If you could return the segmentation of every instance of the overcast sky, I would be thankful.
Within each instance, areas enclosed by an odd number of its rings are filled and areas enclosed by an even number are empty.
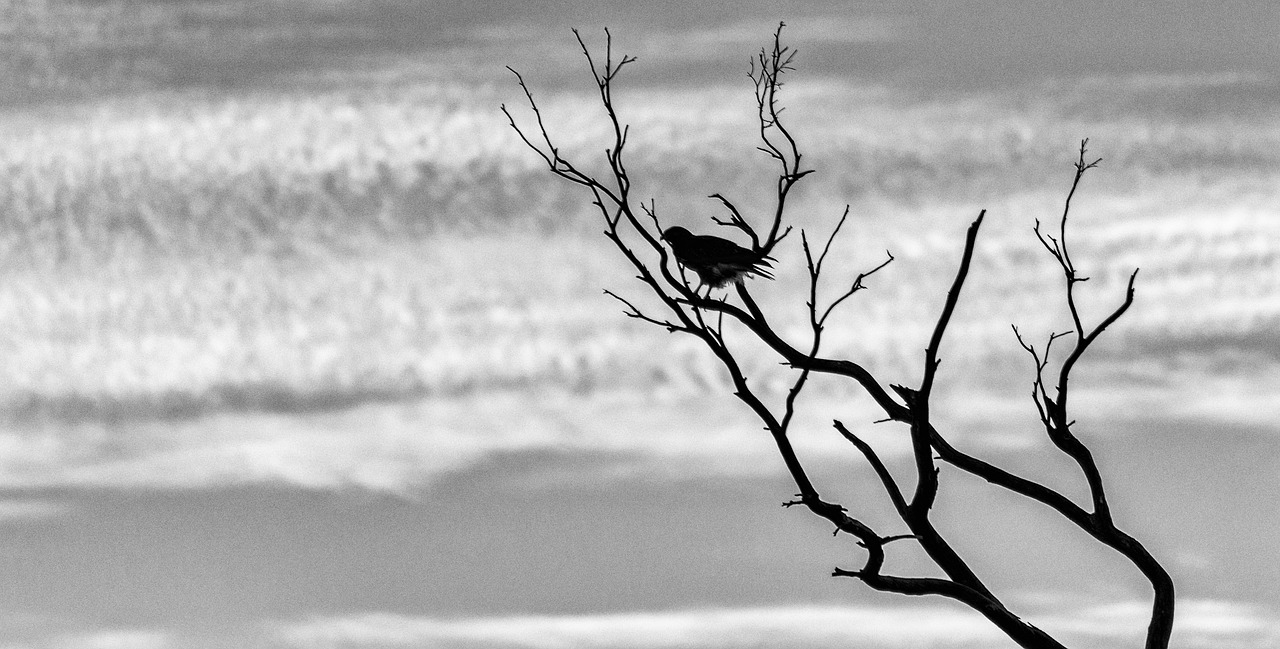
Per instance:
[[[212,207],[236,202],[196,178],[211,169],[245,184],[277,173],[287,201],[354,185],[342,207],[387,221],[357,236],[304,219],[265,229],[327,232],[322,254],[297,246],[211,260],[141,252],[101,268],[72,261],[11,267],[0,293],[0,320],[7,328],[0,463],[0,641],[5,647],[1013,647],[979,616],[945,600],[890,597],[829,573],[860,566],[861,549],[806,512],[780,507],[795,492],[770,441],[699,346],[627,320],[600,293],[605,286],[640,291],[593,228],[493,226],[528,211],[583,214],[589,198],[553,183],[507,130],[496,103],[522,103],[504,65],[524,72],[570,150],[595,155],[602,147],[570,26],[597,46],[607,24],[622,50],[640,56],[620,94],[636,128],[636,170],[664,207],[721,190],[765,197],[772,181],[753,155],[746,63],[782,18],[800,55],[792,86],[797,135],[823,165],[800,222],[827,231],[819,210],[857,204],[849,268],[889,247],[900,259],[834,341],[895,381],[910,381],[967,223],[980,206],[993,210],[967,306],[959,313],[936,412],[957,445],[1082,498],[1083,479],[1037,432],[1010,320],[1049,334],[1058,284],[1028,233],[1034,218],[1054,218],[1082,136],[1113,164],[1082,199],[1080,258],[1091,264],[1090,315],[1119,299],[1123,276],[1140,265],[1139,301],[1081,381],[1076,415],[1108,481],[1117,518],[1172,571],[1180,589],[1177,647],[1280,647],[1280,516],[1271,500],[1280,485],[1277,263],[1280,258],[1280,48],[1280,10],[1274,2],[636,3],[380,2],[363,8],[311,1],[262,5],[180,3],[147,15],[177,36],[134,57],[137,77],[112,89],[10,104],[0,116],[12,153],[11,178],[61,176],[67,187],[131,205],[141,200],[103,179],[138,162],[138,187]],[[1139,572],[1046,511],[947,469],[935,517],[978,572],[1021,614],[1078,647],[1138,646],[1150,593]],[[795,441],[824,493],[887,531],[900,531],[871,474],[828,427],[839,416],[868,436],[909,483],[909,446],[851,390],[828,384],[802,403]],[[402,174],[419,174],[405,193],[456,225],[421,235],[395,229],[393,199],[367,198]],[[777,301],[804,272],[793,249],[777,282],[758,289]],[[906,548],[889,556],[895,574],[932,574],[926,560]],[[781,372],[769,358],[747,359],[765,386]]]

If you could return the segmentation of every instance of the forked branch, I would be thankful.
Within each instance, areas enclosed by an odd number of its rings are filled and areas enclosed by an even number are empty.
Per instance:
[[[1018,342],[1032,357],[1035,374],[1031,393],[1044,428],[1055,444],[1078,463],[1090,485],[1092,512],[1052,488],[968,454],[950,444],[932,422],[930,407],[943,339],[970,271],[984,210],[968,228],[959,266],[925,349],[923,375],[916,389],[894,384],[888,390],[864,366],[852,360],[823,356],[823,336],[833,312],[866,286],[864,281],[894,261],[892,256],[840,284],[839,292],[823,305],[820,289],[833,244],[850,216],[847,206],[821,248],[802,230],[801,245],[808,280],[804,310],[809,326],[807,341],[785,339],[744,283],[730,295],[716,297],[691,290],[682,265],[672,263],[654,200],[633,204],[631,179],[624,158],[629,132],[615,109],[612,90],[620,72],[635,57],[614,57],[611,34],[606,29],[603,61],[599,64],[577,30],[573,31],[589,67],[603,112],[612,126],[612,142],[605,150],[609,176],[599,179],[562,155],[524,78],[512,69],[531,109],[537,133],[527,134],[504,105],[502,110],[525,145],[537,154],[552,173],[589,191],[606,227],[604,233],[635,271],[635,277],[655,295],[662,313],[641,311],[634,302],[610,290],[605,293],[622,303],[625,316],[701,340],[728,374],[736,396],[754,412],[772,438],[799,493],[785,506],[802,506],[833,524],[836,532],[852,536],[865,553],[861,569],[835,569],[832,575],[859,579],[875,590],[912,595],[939,595],[961,601],[986,617],[1023,648],[1062,648],[1057,641],[1010,611],[986,586],[929,518],[939,490],[939,461],[1053,509],[1099,541],[1123,553],[1152,581],[1156,595],[1146,648],[1166,649],[1173,617],[1172,580],[1140,543],[1114,526],[1099,471],[1087,447],[1073,434],[1066,412],[1070,372],[1085,350],[1132,305],[1135,275],[1130,276],[1125,301],[1092,329],[1086,329],[1076,305],[1075,285],[1088,279],[1078,274],[1068,248],[1066,225],[1073,197],[1083,175],[1100,161],[1086,162],[1083,142],[1057,234],[1043,233],[1038,222],[1034,233],[1062,270],[1075,341],[1053,381],[1047,378],[1054,341],[1069,334],[1052,333],[1042,352],[1014,329]],[[832,426],[866,460],[908,533],[882,534],[838,503],[826,501],[793,447],[790,436],[803,391],[815,373],[851,379],[882,409],[886,420],[909,426],[916,477],[915,489],[907,493],[874,448],[837,419]],[[720,193],[711,194],[730,214],[714,221],[745,233],[755,254],[770,255],[791,231],[786,210],[791,189],[814,170],[803,168],[800,147],[785,122],[779,95],[783,75],[792,70],[796,52],[782,44],[780,24],[771,44],[752,60],[751,71],[759,128],[760,149],[778,166],[776,193],[764,227],[756,228],[744,210]],[[728,330],[754,337],[796,373],[780,403],[770,404],[770,394],[755,390],[729,341]],[[886,544],[912,542],[936,563],[943,576],[897,576],[884,573]]]

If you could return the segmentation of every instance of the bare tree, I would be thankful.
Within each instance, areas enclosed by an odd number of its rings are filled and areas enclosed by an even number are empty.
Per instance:
[[[1100,161],[1086,161],[1086,141],[1081,144],[1073,181],[1058,224],[1049,231],[1036,222],[1035,234],[1062,271],[1071,330],[1050,335],[1041,349],[1026,340],[1015,327],[1014,333],[1034,364],[1033,399],[1047,438],[1077,464],[1088,486],[1091,501],[1087,508],[1044,484],[999,467],[954,447],[932,422],[930,408],[941,345],[968,273],[985,211],[967,229],[960,263],[925,350],[919,386],[891,385],[887,388],[857,361],[822,355],[823,337],[830,315],[864,286],[864,280],[893,261],[892,255],[842,285],[834,298],[822,304],[818,298],[832,244],[850,214],[848,206],[821,247],[802,230],[800,236],[808,279],[806,307],[810,334],[807,341],[795,342],[782,337],[742,282],[733,289],[737,299],[705,297],[691,287],[683,269],[664,246],[655,202],[635,202],[624,156],[629,131],[617,114],[611,90],[621,70],[636,59],[614,56],[608,29],[603,61],[598,61],[575,30],[614,136],[605,152],[610,174],[600,179],[561,155],[522,76],[512,69],[532,110],[535,128],[522,128],[504,105],[501,109],[529,149],[537,153],[552,173],[589,191],[606,225],[605,233],[659,302],[661,313],[643,311],[625,297],[605,291],[624,305],[626,315],[701,340],[729,373],[736,397],[750,407],[768,429],[799,492],[786,506],[802,506],[832,523],[865,550],[865,562],[857,569],[835,568],[832,576],[856,578],[875,590],[908,595],[938,595],[957,600],[978,611],[1023,648],[1063,648],[1056,639],[1012,613],[975,573],[929,517],[939,489],[939,462],[1051,508],[1097,541],[1127,557],[1153,585],[1154,599],[1145,648],[1167,648],[1174,615],[1174,585],[1168,573],[1140,542],[1117,527],[1107,501],[1103,479],[1089,449],[1073,432],[1068,405],[1071,372],[1086,351],[1132,304],[1137,271],[1130,275],[1123,301],[1096,325],[1086,325],[1078,311],[1076,286],[1089,278],[1080,275],[1072,260],[1066,239],[1071,199],[1082,177]],[[883,411],[884,420],[908,424],[915,470],[915,485],[905,485],[895,478],[872,446],[837,419],[832,426],[868,463],[908,532],[884,535],[838,504],[822,498],[788,438],[798,397],[814,372],[844,377],[857,383]],[[750,67],[758,113],[760,148],[779,168],[774,209],[767,228],[756,229],[727,197],[713,194],[731,216],[718,222],[748,236],[752,251],[764,256],[792,232],[785,209],[793,186],[814,170],[803,168],[799,145],[783,122],[779,96],[783,74],[791,70],[795,51],[782,45],[780,24],[770,48],[762,49]],[[749,383],[741,363],[726,343],[725,329],[730,326],[750,333],[795,371],[782,403],[769,406]],[[897,542],[916,543],[946,577],[901,576],[885,573],[885,545]],[[1052,372],[1051,351],[1059,340],[1071,348]]]

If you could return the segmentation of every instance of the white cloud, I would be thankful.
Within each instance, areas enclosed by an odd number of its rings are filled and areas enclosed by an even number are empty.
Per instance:
[[[411,646],[455,647],[516,647],[535,649],[641,648],[775,646],[802,647],[835,646],[888,647],[995,647],[1012,646],[997,629],[980,616],[963,608],[941,605],[893,607],[793,607],[691,610],[664,612],[566,616],[531,616],[453,619],[411,617],[381,613],[348,617],[320,618],[278,626],[279,641],[291,647],[388,647]],[[1175,644],[1186,647],[1272,647],[1280,635],[1280,624],[1266,611],[1253,605],[1211,600],[1183,601],[1175,629]],[[1116,641],[1142,637],[1147,622],[1148,604],[1137,602],[1119,602],[1031,620],[1054,633],[1077,641],[1073,646],[1106,646]]]
[[[1280,638],[1280,621],[1274,613],[1252,604],[1218,600],[1182,600],[1176,607],[1174,638],[1174,645],[1186,647],[1273,647]],[[1070,616],[1055,616],[1043,622],[1046,629],[1077,634],[1083,637],[1118,639],[1130,638],[1136,640],[1142,638],[1150,618],[1150,603],[1130,601],[1085,608]]]
[[[1087,77],[1077,82],[1082,87],[1146,91],[1173,89],[1216,88],[1247,85],[1261,85],[1268,82],[1268,78],[1263,74],[1243,72],[1218,72],[1216,73],[1171,73],[1097,76]]]
[[[861,646],[918,646],[924,643],[941,647],[987,646],[1001,636],[981,618],[957,609],[933,607],[892,608],[788,607],[782,608],[697,610],[654,613],[633,613],[581,616],[536,616],[450,620],[378,614],[344,618],[322,619],[282,626],[279,637],[289,645],[298,647],[377,646],[502,646],[555,649],[590,648],[742,647],[770,643],[794,647],[854,644]]]
[[[58,518],[70,512],[71,506],[62,502],[43,499],[5,499],[0,501],[0,525],[8,523],[17,523],[48,520]]]
[[[711,52],[730,54],[735,57],[754,54],[762,47],[771,45],[771,38],[778,25],[776,21],[759,20],[651,34],[644,41],[638,56],[645,60],[701,59]],[[847,44],[897,41],[903,38],[904,27],[901,21],[875,16],[852,17],[832,16],[820,16],[787,20],[784,30],[784,44],[801,48],[813,43],[836,43]]]
[[[337,414],[227,413],[180,421],[73,424],[34,431],[0,431],[0,485],[193,488],[240,483],[283,482],[314,489],[358,486],[395,492],[416,490],[449,472],[475,467],[498,455],[529,452],[586,454],[606,458],[582,469],[591,480],[609,480],[639,473],[760,475],[779,472],[779,461],[758,426],[730,396],[721,371],[704,349],[636,335],[615,312],[580,297],[597,290],[596,277],[615,260],[575,249],[547,260],[471,243],[429,249],[444,261],[386,268],[391,285],[410,275],[433,277],[432,286],[370,294],[411,315],[403,328],[344,314],[326,325],[358,332],[323,344],[282,325],[278,336],[191,336],[180,347],[147,350],[92,343],[83,365],[68,365],[60,344],[14,346],[35,351],[15,363],[10,388],[21,394],[155,395],[194,386],[196,396],[261,373],[304,396],[316,384],[382,385],[404,368],[427,387],[475,386],[483,395],[438,403],[366,406]],[[1275,256],[1274,190],[1242,191],[1246,184],[1158,183],[1123,200],[1092,195],[1079,240],[1082,255],[1100,249],[1090,291],[1121,271],[1141,264],[1139,302],[1104,345],[1125,336],[1149,346],[1150,381],[1093,389],[1083,382],[1076,395],[1097,414],[1221,419],[1268,426],[1280,413],[1280,373],[1174,372],[1187,354],[1211,369],[1265,344],[1280,314]],[[179,111],[151,117],[107,120],[103,131],[54,129],[18,139],[23,157],[78,150],[72,141],[96,134],[99,158],[74,159],[77,169],[117,163],[157,147],[157,174],[187,169],[176,156],[192,155],[224,171],[276,167],[280,141],[259,135],[288,129],[291,152],[318,148],[340,159],[314,169],[301,152],[291,158],[300,175],[382,156],[381,132],[397,133],[394,142],[426,142],[396,153],[392,168],[410,170],[423,159],[468,169],[488,159],[532,169],[536,158],[521,150],[486,96],[463,94],[457,109],[426,102],[424,112],[403,113],[388,105],[363,115],[344,102],[226,105]],[[913,105],[848,84],[796,83],[787,92],[804,92],[794,116],[808,140],[827,144],[838,160],[867,160],[823,174],[839,178],[918,159],[939,170],[992,159],[996,176],[1021,166],[1019,156],[1095,129],[993,97]],[[984,314],[988,321],[956,322],[948,336],[942,372],[1018,352],[1005,322],[1047,333],[1052,322],[1023,259],[1035,245],[1025,229],[1031,218],[1060,209],[1061,191],[1057,188],[995,203],[979,260],[998,272],[976,274],[965,294],[963,312]],[[944,235],[898,236],[894,228],[922,229],[915,216],[902,227],[867,218],[858,238],[891,241],[899,260],[889,271],[922,279],[888,284],[848,314],[864,326],[832,328],[827,336],[833,350],[889,367],[903,359],[915,370],[939,293],[918,286],[949,281],[955,242]],[[708,168],[749,171],[733,157],[752,104],[721,88],[635,91],[636,151],[652,164],[711,155]],[[1105,122],[1102,154],[1141,161],[1166,157],[1269,160],[1280,130],[1233,122],[1165,126]],[[546,397],[539,388],[580,381],[677,394],[689,402],[617,401],[609,396]],[[597,140],[579,97],[560,96],[546,105],[575,148]],[[971,395],[947,412],[1007,413],[1036,428],[1022,381],[1011,401]],[[807,456],[847,456],[848,447],[816,416],[795,439]],[[856,25],[809,19],[789,26],[799,38],[811,40],[894,28],[869,19]],[[403,310],[409,296],[441,290],[436,284],[466,288],[470,311],[441,298],[441,309]],[[742,23],[686,35],[689,42],[760,41],[758,25]],[[332,351],[345,345],[361,350],[367,326],[392,340],[331,372]],[[118,307],[94,303],[98,290],[69,292],[66,309],[108,314]],[[336,277],[369,277],[366,268],[322,279],[301,303],[332,301]],[[995,431],[977,442],[1004,449],[1025,448],[1029,440]],[[245,120],[254,122],[246,143],[208,135]],[[890,426],[865,430],[883,441],[888,455],[905,451]],[[8,306],[8,323],[27,323],[30,303],[19,300]],[[219,315],[240,304],[210,300],[193,305]],[[299,306],[296,320],[318,330],[325,321]],[[472,261],[481,254],[508,260],[484,272]],[[684,176],[694,188],[710,173],[694,165]],[[525,313],[496,296],[512,293],[531,304]],[[360,118],[359,138],[332,126]],[[173,287],[163,283],[145,300],[162,303]],[[313,143],[316,133],[336,133],[334,143]],[[284,283],[268,294],[293,295],[294,284]],[[955,206],[926,204],[925,212],[951,212]],[[497,394],[505,385],[528,391],[519,396]],[[536,290],[563,291],[541,303]],[[45,299],[52,288],[39,283],[33,293]],[[63,327],[62,310],[45,314]],[[852,426],[871,419],[840,415]],[[574,310],[594,315],[556,318]]]
[[[678,472],[750,474],[769,473],[777,468],[766,437],[745,417],[728,414],[692,435],[677,403],[657,407],[643,398],[555,396],[534,399],[522,394],[488,394],[483,396],[396,404],[371,404],[347,410],[303,415],[228,413],[191,420],[84,424],[43,432],[0,432],[0,484],[19,487],[205,488],[228,484],[285,483],[313,489],[333,489],[351,486],[394,492],[416,491],[446,473],[473,467],[501,454],[537,452],[614,456],[626,464],[642,456]],[[0,517],[53,514],[49,504],[14,503],[7,509],[0,503]]]
[[[733,23],[664,32],[650,31],[644,46],[644,56],[669,56],[674,53],[693,54],[704,52],[707,47],[721,48],[746,55],[767,44],[778,24],[775,20],[745,20]],[[816,42],[841,43],[886,42],[902,39],[904,30],[903,21],[882,16],[833,16],[793,17],[787,20],[784,32],[786,42],[803,44]],[[509,45],[513,42],[529,42],[546,38],[546,30],[538,25],[508,23],[478,27],[470,31],[471,37],[483,42]]]
[[[900,21],[878,16],[817,16],[788,19],[784,31],[785,42],[814,42],[847,43],[886,42],[902,39],[902,25]],[[697,45],[716,45],[758,48],[769,43],[771,35],[778,24],[769,20],[737,23],[677,33],[669,38]]]
[[[172,646],[168,634],[156,631],[124,629],[120,630],[109,630],[63,635],[54,639],[50,646],[54,649],[161,649]]]
[[[73,424],[40,431],[0,431],[0,486],[26,488],[200,489],[249,484],[285,484],[305,489],[336,490],[354,487],[414,497],[451,473],[480,469],[495,459],[523,458],[505,478],[521,488],[612,483],[636,478],[663,479],[776,476],[785,472],[771,439],[745,407],[728,395],[641,395],[617,392],[586,395],[546,391],[538,393],[491,393],[414,402],[367,404],[350,409],[302,414],[235,412],[182,420]],[[911,453],[904,427],[890,423],[871,425],[876,416],[868,404],[820,393],[807,397],[794,423],[792,440],[801,456],[812,461],[837,460],[855,465],[862,461],[847,442],[832,430],[831,418],[839,418],[890,461]],[[939,417],[960,414],[945,422],[951,440],[973,449],[1020,453],[1042,441],[1029,403],[961,391],[940,398]],[[63,503],[21,500],[0,501],[0,521],[50,518],[66,513]],[[1098,417],[1130,413],[1135,392],[1086,394]],[[1159,406],[1177,416],[1204,402],[1189,392],[1175,407]],[[1164,386],[1148,400],[1157,406],[1183,386]],[[1205,394],[1229,396],[1229,390],[1210,391],[1199,383]],[[984,416],[966,419],[962,414],[976,411]],[[1257,405],[1270,403],[1260,393]]]

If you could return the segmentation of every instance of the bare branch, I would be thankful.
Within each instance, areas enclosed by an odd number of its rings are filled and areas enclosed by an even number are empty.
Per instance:
[[[835,420],[833,425],[836,430],[860,451],[879,477],[885,490],[898,513],[905,518],[908,514],[907,503],[896,481],[873,448],[863,440],[855,435],[839,420]],[[909,538],[917,538],[912,534]]]
[[[1079,463],[1089,483],[1094,505],[1092,513],[1050,488],[966,454],[952,446],[930,422],[930,398],[938,366],[941,343],[969,270],[984,210],[969,228],[961,263],[925,351],[925,373],[917,390],[892,384],[889,391],[863,366],[850,360],[820,356],[824,326],[836,308],[864,287],[864,280],[894,261],[892,256],[860,275],[828,305],[819,307],[818,286],[830,252],[850,213],[847,207],[819,252],[803,231],[800,240],[809,277],[807,308],[812,339],[801,347],[780,336],[744,284],[737,284],[735,293],[712,298],[712,290],[691,289],[684,265],[675,262],[663,239],[655,201],[633,203],[630,177],[623,159],[631,130],[620,120],[613,103],[613,82],[634,57],[614,57],[611,33],[605,29],[604,57],[599,62],[577,30],[573,31],[591,72],[604,111],[613,129],[612,142],[604,150],[609,172],[603,180],[581,170],[557,151],[540,110],[522,76],[512,70],[533,112],[538,134],[527,135],[504,105],[502,111],[525,145],[536,153],[555,175],[587,188],[604,221],[606,235],[658,299],[666,314],[647,313],[612,291],[605,292],[624,305],[624,315],[698,338],[713,353],[732,381],[735,396],[753,411],[771,435],[800,494],[787,506],[802,505],[853,538],[868,552],[862,570],[834,570],[833,575],[856,577],[874,589],[913,595],[934,594],[956,599],[979,611],[1023,647],[1061,647],[1054,640],[1007,610],[935,528],[928,516],[939,487],[936,459],[1052,508],[1098,540],[1126,555],[1157,588],[1147,649],[1165,649],[1173,616],[1172,580],[1140,543],[1114,527],[1099,474],[1089,451],[1074,435],[1066,413],[1069,373],[1084,351],[1131,306],[1136,275],[1130,277],[1126,300],[1092,330],[1086,330],[1076,308],[1073,285],[1088,280],[1077,273],[1067,247],[1066,226],[1071,200],[1083,174],[1100,161],[1086,162],[1084,141],[1058,232],[1048,235],[1036,222],[1035,235],[1063,271],[1076,343],[1061,366],[1052,396],[1045,376],[1054,342],[1066,334],[1052,333],[1041,352],[1013,328],[1018,342],[1032,358],[1036,373],[1031,393],[1050,439]],[[837,420],[834,428],[860,452],[874,471],[910,533],[882,536],[838,504],[824,501],[792,446],[790,435],[800,396],[813,372],[852,378],[887,415],[883,420],[909,423],[918,481],[910,502],[874,449]],[[719,193],[710,194],[728,210],[730,216],[712,218],[719,225],[737,228],[750,238],[753,251],[766,256],[792,231],[784,216],[790,189],[813,170],[802,168],[800,147],[784,123],[779,96],[784,72],[791,71],[796,51],[782,45],[780,23],[771,48],[761,49],[750,70],[758,110],[760,149],[779,165],[776,200],[768,228],[755,229],[735,204]],[[796,372],[779,410],[753,389],[728,338],[742,332],[759,340]],[[913,539],[945,574],[945,578],[882,575],[887,543]]]
[[[720,225],[735,227],[747,234],[751,241],[751,250],[760,252],[761,248],[759,238],[755,230],[743,217],[735,205],[719,193],[715,193],[708,197],[717,199],[730,211],[731,217],[728,221],[718,218],[714,218],[713,221]]]
[[[942,338],[956,305],[970,266],[976,243],[977,236],[986,211],[983,209],[967,231],[965,246],[957,273],[933,332],[930,342],[926,350],[926,359],[923,379],[918,391],[926,400],[931,391],[938,362],[937,354],[940,347]]]
[[[624,315],[660,326],[671,332],[681,331],[690,332],[691,330],[685,326],[677,325],[669,321],[655,318],[646,315],[629,301],[613,292],[605,288],[604,293],[624,304],[627,308],[624,311]]]
[[[876,590],[914,596],[941,595],[964,603],[985,616],[1020,646],[1039,649],[1066,649],[1063,645],[1038,628],[1014,616],[1010,616],[1004,607],[981,592],[950,580],[924,577],[901,577],[885,575],[867,569],[852,571],[836,568],[831,575],[835,577],[855,577]]]
[[[841,229],[847,220],[850,212],[850,206],[846,205],[844,210],[840,218],[828,238],[813,270],[814,273],[820,273],[822,265],[829,253],[832,244],[838,235]]]
[[[985,214],[983,209],[968,229],[963,253],[956,275],[936,324],[925,354],[925,367],[920,389],[913,391],[897,387],[912,413],[911,428],[912,445],[917,467],[917,485],[909,507],[914,517],[924,519],[936,498],[938,486],[938,469],[934,463],[929,429],[929,400],[938,363],[937,355],[943,335],[957,303],[972,260],[978,233]]]
[[[769,232],[760,246],[763,253],[768,254],[787,233],[782,228],[787,197],[794,184],[814,170],[801,170],[801,156],[797,143],[781,119],[782,110],[778,102],[778,92],[782,85],[781,76],[789,70],[797,52],[781,44],[781,33],[786,23],[780,23],[775,32],[772,49],[763,49],[757,54],[758,70],[754,61],[749,75],[756,87],[756,98],[760,128],[758,133],[764,146],[758,147],[779,163],[781,170],[778,180],[777,202]],[[776,143],[771,135],[781,136],[782,144]]]
[[[883,538],[883,542],[886,544],[897,541],[904,540],[918,540],[918,536],[911,534],[903,534]]]
[[[891,253],[886,250],[886,260],[870,270],[858,274],[850,288],[830,303],[819,319],[820,324],[825,322],[834,310],[839,305],[855,293],[865,288],[864,280],[885,267],[895,259]]]

